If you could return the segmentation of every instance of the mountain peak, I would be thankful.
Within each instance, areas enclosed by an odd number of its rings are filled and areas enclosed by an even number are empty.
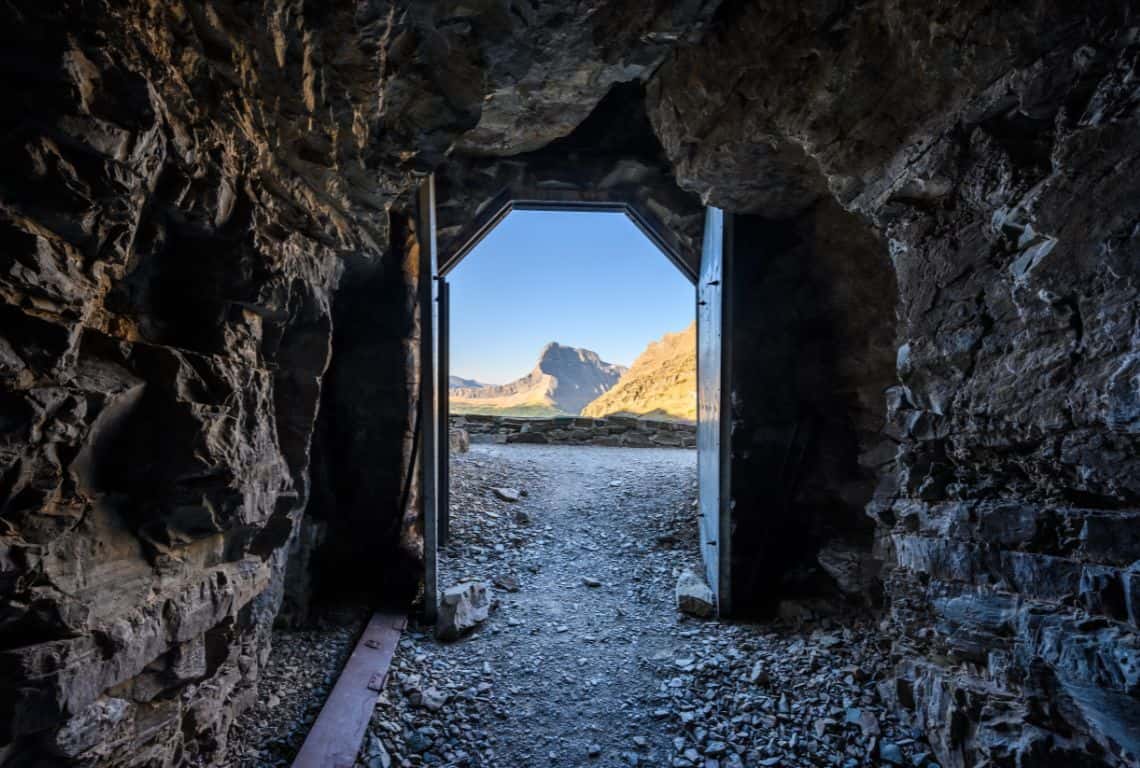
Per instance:
[[[542,411],[577,415],[584,406],[604,393],[617,382],[626,369],[622,366],[604,362],[595,351],[568,346],[551,341],[542,349],[534,369],[525,377],[501,386],[486,386],[476,389],[465,387],[452,390],[451,399],[456,412],[520,410],[537,413]]]

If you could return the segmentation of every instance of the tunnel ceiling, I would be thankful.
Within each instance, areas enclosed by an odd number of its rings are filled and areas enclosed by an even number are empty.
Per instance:
[[[417,531],[409,472],[416,393],[415,255],[409,195],[429,171],[439,171],[453,227],[506,177],[534,175],[561,156],[631,174],[678,238],[693,238],[701,204],[764,218],[797,240],[788,248],[816,297],[838,294],[840,312],[788,312],[803,358],[821,350],[809,321],[831,322],[872,301],[876,343],[860,338],[808,372],[838,368],[848,410],[829,414],[864,452],[835,477],[857,477],[857,494],[833,484],[815,498],[842,501],[845,516],[872,484],[873,547],[897,669],[882,687],[901,717],[927,732],[941,765],[1136,765],[1140,596],[1140,405],[1138,283],[1138,19],[1134,3],[968,0],[956,3],[612,0],[435,2],[236,0],[19,0],[3,4],[0,157],[0,596],[0,763],[10,758],[121,767],[214,759],[235,713],[252,698],[275,615],[299,588],[285,566],[324,556],[369,584],[393,585],[375,570],[378,551],[405,546],[404,579],[414,571]],[[895,376],[881,393],[882,326],[894,317]],[[750,415],[760,394],[738,391],[741,435],[762,435]],[[848,244],[862,257],[832,270]],[[891,268],[894,279],[866,279],[861,272]],[[756,291],[773,290],[758,268]],[[878,442],[871,417],[887,419]]]

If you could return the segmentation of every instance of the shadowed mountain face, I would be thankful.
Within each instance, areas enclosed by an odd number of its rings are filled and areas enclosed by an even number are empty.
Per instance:
[[[474,379],[468,379],[453,375],[449,375],[449,389],[467,388],[472,389],[476,389],[486,387],[487,385]]]
[[[651,342],[617,384],[585,407],[581,415],[599,418],[616,414],[624,414],[696,422],[696,326],[695,322],[680,332],[667,334],[658,341]]]
[[[486,385],[474,387],[452,387],[450,394],[452,411],[458,413],[498,413],[511,412],[522,415],[579,414],[584,407],[611,388],[626,371],[625,367],[605,362],[593,351],[565,346],[552,342],[544,348],[534,369],[525,377],[504,385]]]

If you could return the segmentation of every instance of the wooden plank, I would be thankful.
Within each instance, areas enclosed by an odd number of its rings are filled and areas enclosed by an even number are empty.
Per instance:
[[[293,768],[351,768],[362,745],[366,731],[406,621],[405,615],[378,612],[373,615],[353,651],[293,763]]]

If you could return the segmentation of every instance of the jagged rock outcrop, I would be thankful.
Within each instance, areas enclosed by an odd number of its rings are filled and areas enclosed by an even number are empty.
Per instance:
[[[651,342],[612,388],[582,409],[582,415],[597,418],[618,414],[673,419],[696,423],[696,327],[695,322],[680,332],[667,334],[658,341]]]
[[[530,415],[577,414],[589,403],[614,386],[626,370],[624,367],[602,361],[596,352],[551,342],[544,347],[533,370],[526,376],[504,385],[486,385],[478,387],[456,387],[449,390],[451,408],[454,413],[494,413]]]

